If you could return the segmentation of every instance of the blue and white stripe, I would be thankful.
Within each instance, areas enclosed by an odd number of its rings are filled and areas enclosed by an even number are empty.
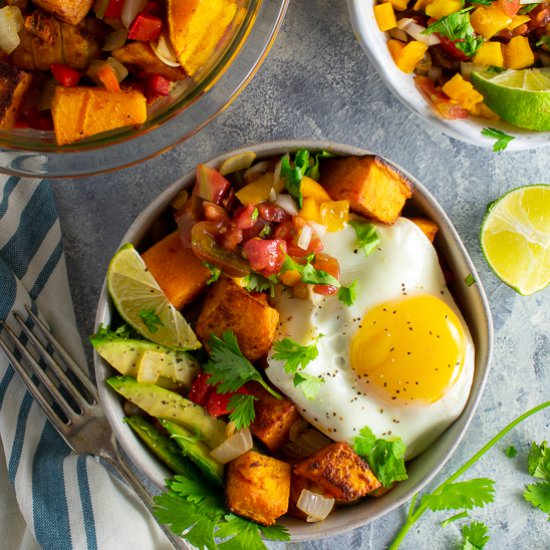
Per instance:
[[[163,536],[148,514],[121,482],[109,475],[102,464],[90,457],[77,456],[72,453],[28,393],[4,355],[0,351],[0,546],[12,550],[67,550],[154,549],[167,547]],[[0,176],[0,318],[13,326],[12,311],[23,312],[25,303],[38,309],[63,344],[81,364],[86,364],[73,313],[66,268],[62,248],[61,232],[53,195],[48,182]]]

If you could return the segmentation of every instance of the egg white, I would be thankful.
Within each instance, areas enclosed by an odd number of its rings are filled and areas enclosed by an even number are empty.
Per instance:
[[[271,382],[294,402],[302,415],[318,429],[333,440],[352,442],[364,426],[370,427],[377,437],[401,436],[406,446],[406,459],[413,458],[429,447],[462,411],[468,399],[474,372],[474,348],[468,328],[448,289],[434,248],[431,243],[417,226],[407,218],[399,218],[391,227],[375,223],[380,240],[377,249],[368,257],[357,247],[355,230],[347,224],[342,231],[325,234],[322,238],[325,252],[339,260],[342,285],[349,285],[357,279],[357,298],[352,306],[346,306],[335,296],[324,296],[312,293],[308,300],[293,298],[287,289],[280,289],[275,299],[280,318],[276,341],[288,337],[305,346],[316,341],[319,356],[307,365],[304,372],[325,379],[314,401],[306,399],[301,389],[293,385],[293,376],[284,371],[283,363],[269,355],[266,373]],[[464,365],[456,382],[441,399],[429,404],[404,403],[380,401],[375,394],[366,390],[351,368],[349,356],[350,342],[366,312],[381,302],[427,293],[436,296],[448,304],[463,325],[466,345]]]

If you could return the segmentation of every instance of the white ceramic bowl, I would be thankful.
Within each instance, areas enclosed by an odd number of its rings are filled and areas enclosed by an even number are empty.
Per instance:
[[[323,523],[309,524],[287,517],[283,522],[289,528],[293,541],[303,541],[330,536],[357,527],[382,516],[408,500],[437,474],[459,444],[473,416],[483,390],[488,371],[493,338],[490,312],[485,294],[479,282],[469,287],[464,281],[469,273],[479,281],[474,267],[459,237],[446,214],[427,190],[411,176],[407,174],[417,189],[406,207],[408,212],[421,214],[437,222],[440,229],[435,242],[436,248],[454,275],[454,284],[449,285],[470,329],[476,350],[474,382],[468,402],[463,413],[446,431],[431,448],[408,464],[409,479],[401,483],[383,497],[365,500],[353,506],[337,509]],[[100,398],[116,436],[131,459],[154,484],[162,488],[165,480],[170,474],[162,464],[146,449],[123,421],[124,414],[119,397],[105,384],[105,379],[115,373],[97,354],[94,354],[95,372]],[[155,221],[166,212],[171,201],[180,189],[193,185],[195,174],[194,170],[177,180],[160,195],[139,215],[123,237],[121,243],[132,242],[138,247],[144,242]],[[330,142],[306,141],[282,141],[251,146],[222,155],[205,164],[216,167],[226,158],[243,151],[255,151],[258,157],[278,155],[304,147],[313,150],[325,150],[344,155],[364,155],[369,151]],[[96,326],[110,323],[113,310],[104,284],[97,308]]]
[[[395,65],[387,46],[387,34],[380,31],[376,22],[373,11],[374,0],[347,0],[353,29],[358,40],[385,83],[401,102],[422,118],[426,122],[453,137],[474,145],[489,148],[493,147],[495,140],[481,135],[482,128],[491,127],[499,129],[515,137],[507,146],[506,151],[516,151],[534,148],[550,144],[550,132],[537,132],[521,129],[501,121],[493,121],[471,116],[466,119],[452,120],[446,120],[436,115],[424,98],[416,88],[411,74],[404,73]]]

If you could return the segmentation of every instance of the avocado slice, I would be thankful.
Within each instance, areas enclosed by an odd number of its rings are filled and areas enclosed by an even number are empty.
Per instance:
[[[152,452],[175,473],[183,475],[187,477],[193,478],[197,475],[197,471],[193,464],[183,456],[178,445],[177,445],[169,438],[156,429],[152,424],[140,416],[135,415],[123,419]]]
[[[155,383],[164,387],[172,388],[179,387],[190,388],[198,368],[198,362],[189,354],[185,352],[172,350],[161,345],[143,340],[123,338],[111,335],[107,336],[97,334],[90,337],[90,341],[99,355],[121,374],[137,377],[140,363],[145,359],[150,363],[153,359],[157,365],[158,378]]]
[[[224,466],[215,460],[210,455],[210,449],[193,435],[193,433],[179,425],[167,420],[160,420],[161,425],[167,430],[185,455],[198,467],[208,480],[219,486],[223,486],[223,482]]]
[[[150,415],[159,419],[167,419],[183,426],[193,433],[198,433],[206,445],[211,448],[215,448],[226,439],[225,431],[226,423],[208,414],[204,408],[198,405],[176,393],[154,384],[141,383],[130,376],[117,376],[108,378],[107,383],[118,393]]]

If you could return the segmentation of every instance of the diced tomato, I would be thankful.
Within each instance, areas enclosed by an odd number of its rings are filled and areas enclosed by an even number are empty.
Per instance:
[[[207,401],[210,394],[214,389],[211,385],[208,384],[208,380],[212,376],[201,370],[196,377],[193,383],[189,394],[188,399],[197,404],[202,406],[206,404]]]
[[[305,250],[297,246],[297,242],[299,234],[306,222],[301,218],[296,216],[290,220],[283,221],[275,230],[274,237],[284,239],[287,241],[287,251],[290,256],[297,257],[303,257],[313,253],[313,254],[317,254],[323,250],[323,244],[317,235],[314,232],[309,243],[307,250]]]
[[[252,228],[256,223],[259,215],[258,210],[254,205],[248,204],[237,209],[233,216],[233,220],[237,227],[242,230]]]
[[[161,33],[162,27],[162,19],[158,16],[142,12],[143,13],[138,14],[130,26],[128,34],[128,38],[132,40],[149,42],[157,40]]]
[[[416,76],[414,81],[416,86],[425,98],[434,108],[442,118],[451,120],[468,117],[468,111],[445,95],[441,90],[437,88],[432,80],[427,77],[421,76]]]
[[[243,253],[248,260],[252,269],[266,276],[272,275],[280,271],[287,254],[287,244],[285,240],[276,238],[274,239],[266,239],[254,238],[245,242],[243,246]]]
[[[288,219],[289,219],[289,215],[284,209],[279,206],[275,204],[266,203],[262,203],[257,205],[259,216],[267,222],[280,223]]]
[[[243,241],[246,241],[259,235],[262,230],[266,224],[262,221],[258,219],[253,226],[247,229],[242,230],[243,237]]]
[[[203,201],[202,206],[203,210],[204,218],[209,221],[220,221],[229,223],[229,218],[228,214],[225,209],[221,206],[211,202],[207,201]]]
[[[335,258],[326,254],[317,254],[313,262],[315,269],[324,271],[339,280],[340,270],[338,260]],[[333,285],[314,285],[313,290],[315,293],[325,295],[333,295],[337,293],[337,287]]]
[[[228,414],[232,411],[229,408],[229,403],[232,397],[237,394],[249,394],[250,392],[243,386],[234,392],[226,393],[217,393],[215,390],[209,394],[206,404],[206,410],[210,415],[215,417]]]
[[[205,200],[207,200],[216,204],[221,204],[223,200],[226,196],[231,186],[230,182],[216,170],[203,164],[198,164],[196,170],[196,182],[195,187],[197,196]]]
[[[18,117],[16,125],[17,128],[31,128],[43,131],[51,131],[53,128],[53,123],[50,111],[39,111],[34,107],[32,107],[23,114],[22,112]]]
[[[182,207],[174,213],[174,220],[177,225],[180,238],[184,247],[189,248],[191,247],[191,231],[193,226],[200,220],[201,210],[201,202],[194,192],[191,195]]]
[[[529,23],[529,29],[532,30],[545,27],[550,21],[550,8],[545,7],[545,3],[541,3],[529,13],[531,19]]]
[[[222,248],[228,251],[235,251],[237,247],[243,240],[243,231],[237,227],[233,224],[229,224],[222,227],[219,233],[219,241]]]
[[[275,238],[281,238],[279,239],[289,240],[293,238],[294,234],[294,228],[291,218],[283,221],[280,225],[277,226],[273,234]]]
[[[438,33],[434,33],[439,37],[440,41],[439,47],[450,57],[461,61],[465,61],[469,59],[467,55],[457,47],[455,42],[461,42],[461,39],[454,41],[445,36]]]
[[[147,14],[154,15],[160,17],[162,17],[163,13],[163,9],[162,8],[158,3],[150,1],[146,5],[142,11],[142,13]]]
[[[66,87],[71,87],[77,85],[81,77],[81,73],[78,71],[64,64],[57,63],[53,63],[50,65],[50,69],[55,79],[62,85]]]
[[[504,13],[510,17],[513,17],[519,10],[521,5],[520,0],[498,0],[498,4],[501,9]]]
[[[104,17],[120,18],[125,0],[110,0],[108,5],[104,13]]]

